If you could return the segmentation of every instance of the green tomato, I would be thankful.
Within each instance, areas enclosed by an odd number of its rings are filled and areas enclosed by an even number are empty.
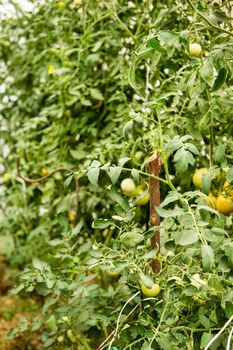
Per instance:
[[[148,297],[154,297],[156,296],[160,293],[161,289],[159,285],[155,283],[154,283],[151,288],[146,287],[144,284],[141,284],[141,289],[144,295]]]
[[[130,197],[135,195],[136,193],[136,186],[132,178],[127,178],[123,180],[122,180],[121,184],[121,188],[123,192],[125,195]]]
[[[140,151],[137,151],[134,156],[135,160],[138,162],[140,162],[143,157],[145,156],[144,152]]]
[[[190,43],[189,46],[189,50],[190,56],[197,57],[199,57],[200,56],[202,52],[202,48],[200,44],[196,43]]]

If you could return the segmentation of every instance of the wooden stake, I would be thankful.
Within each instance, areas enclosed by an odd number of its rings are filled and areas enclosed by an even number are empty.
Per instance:
[[[160,224],[160,218],[156,210],[156,209],[160,204],[160,185],[159,180],[150,177],[150,181],[149,185],[150,191],[150,216],[149,223],[150,227],[157,226],[161,225]],[[161,159],[159,150],[158,150],[153,153],[153,154],[149,160],[148,167],[148,173],[155,176],[159,177],[161,169],[162,163],[162,159]],[[158,251],[158,255],[160,251],[160,233],[159,231],[155,231],[153,236],[151,239],[151,244],[153,248],[157,247]],[[158,273],[160,270],[160,264],[158,259],[156,259],[152,261],[152,268],[155,273]]]

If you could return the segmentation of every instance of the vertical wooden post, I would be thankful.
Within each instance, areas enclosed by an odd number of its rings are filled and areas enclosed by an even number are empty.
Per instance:
[[[150,188],[150,212],[149,223],[150,227],[157,226],[161,225],[160,224],[160,218],[156,210],[156,207],[160,205],[160,185],[159,180],[150,177],[149,190]],[[161,169],[162,163],[162,159],[160,158],[160,154],[159,150],[158,150],[153,153],[153,154],[149,160],[148,167],[148,173],[155,176],[159,177]],[[160,251],[160,233],[159,231],[155,231],[153,236],[151,239],[151,244],[153,248],[157,247],[158,251],[158,255]],[[160,270],[160,264],[158,259],[156,259],[152,261],[152,268],[155,273],[158,273]]]

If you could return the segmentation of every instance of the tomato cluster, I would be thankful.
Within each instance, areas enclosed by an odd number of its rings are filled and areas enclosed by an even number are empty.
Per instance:
[[[233,212],[233,190],[230,184],[226,181],[225,182],[223,186],[223,187],[218,190],[218,193],[213,193],[211,190],[208,195],[209,199],[206,202],[208,206],[215,208],[220,212],[225,215],[227,215]],[[193,181],[194,185],[198,188],[201,188],[202,186],[203,179],[203,175],[208,173],[208,169],[206,168],[201,168],[196,170],[193,176]]]

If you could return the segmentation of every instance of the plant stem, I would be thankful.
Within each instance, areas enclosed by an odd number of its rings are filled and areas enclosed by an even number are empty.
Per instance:
[[[233,33],[230,31],[226,29],[220,27],[214,24],[204,15],[197,9],[196,8],[192,2],[191,0],[187,0],[188,3],[193,10],[207,23],[212,27],[215,29],[225,33],[231,36],[233,36]]]

